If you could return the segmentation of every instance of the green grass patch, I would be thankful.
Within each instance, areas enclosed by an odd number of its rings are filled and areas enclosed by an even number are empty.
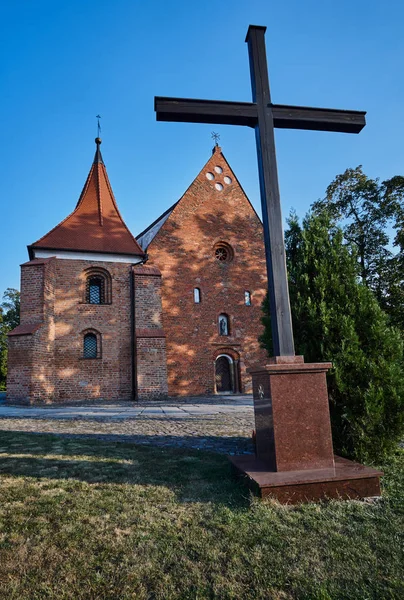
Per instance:
[[[226,457],[207,452],[139,446],[16,432],[0,432],[0,598],[10,600],[75,599],[147,600],[204,599],[270,600],[399,599],[404,597],[403,574],[403,451],[399,452],[388,464],[382,466],[385,472],[382,501],[372,503],[330,501],[290,507],[251,497],[242,485],[233,480]]]

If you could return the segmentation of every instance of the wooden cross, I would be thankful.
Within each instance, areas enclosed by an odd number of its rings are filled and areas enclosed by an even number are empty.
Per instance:
[[[261,198],[268,280],[269,296],[274,356],[294,356],[294,345],[288,286],[284,241],[275,149],[274,127],[354,133],[359,133],[366,123],[365,112],[278,105],[271,103],[265,44],[265,35],[266,27],[250,25],[246,37],[249,53],[253,103],[155,97],[155,108],[158,121],[166,121],[242,125],[255,128],[259,173]]]

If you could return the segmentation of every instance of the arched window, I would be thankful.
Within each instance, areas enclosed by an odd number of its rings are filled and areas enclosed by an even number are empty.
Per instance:
[[[223,313],[219,315],[218,321],[219,335],[226,336],[230,335],[229,334],[229,320],[228,315],[227,315]]]
[[[85,282],[85,295],[83,301],[88,304],[98,304],[96,305],[110,304],[112,300],[112,296],[111,292],[112,286],[110,273],[106,270],[98,267],[91,267],[84,272]]]
[[[251,295],[250,291],[245,291],[244,294],[245,305],[247,306],[251,306]]]
[[[94,359],[98,357],[98,344],[97,337],[95,333],[85,333],[83,340],[83,358],[90,359]]]
[[[194,288],[194,303],[200,303],[201,301],[201,292],[200,288]]]

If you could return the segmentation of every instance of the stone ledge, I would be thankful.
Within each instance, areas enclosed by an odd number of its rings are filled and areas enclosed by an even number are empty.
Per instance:
[[[272,496],[282,503],[291,504],[332,498],[337,499],[361,499],[367,497],[380,496],[380,477],[384,474],[377,470],[337,456],[334,457],[335,464],[334,468],[304,470],[294,471],[271,471],[265,463],[254,456],[229,457],[236,475],[241,477],[251,490],[263,497]]]

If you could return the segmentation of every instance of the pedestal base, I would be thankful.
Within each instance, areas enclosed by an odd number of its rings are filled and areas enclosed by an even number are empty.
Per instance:
[[[253,492],[263,497],[273,496],[282,503],[289,504],[333,498],[340,499],[358,499],[375,496],[380,496],[380,477],[382,472],[342,458],[335,456],[335,466],[331,468],[293,471],[270,471],[267,465],[252,455],[229,457],[236,474],[243,479]]]

